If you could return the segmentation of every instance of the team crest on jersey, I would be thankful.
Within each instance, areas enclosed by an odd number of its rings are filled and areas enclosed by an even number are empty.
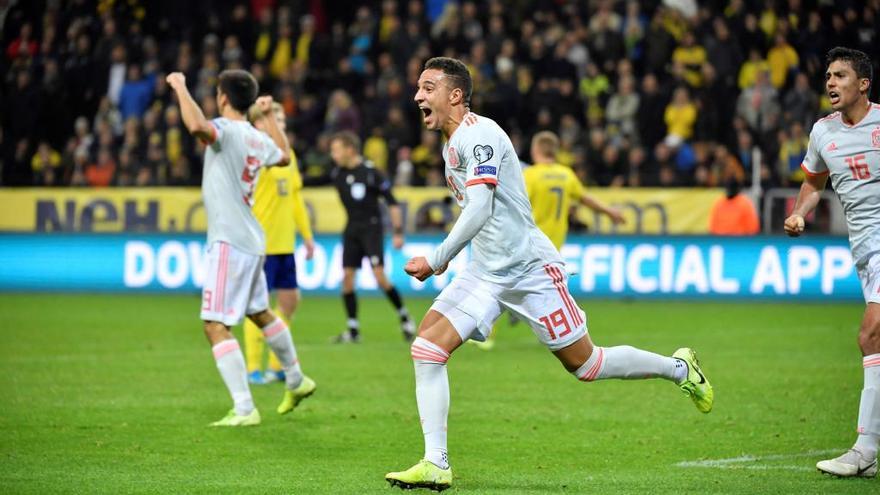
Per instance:
[[[458,156],[454,147],[450,146],[448,149],[448,159],[450,167],[454,168],[458,167],[459,163]]]
[[[479,164],[485,163],[491,159],[494,155],[494,151],[492,147],[488,145],[476,145],[474,148],[473,153]]]
[[[880,148],[880,127],[876,128],[872,131],[872,143],[873,147],[878,148]]]

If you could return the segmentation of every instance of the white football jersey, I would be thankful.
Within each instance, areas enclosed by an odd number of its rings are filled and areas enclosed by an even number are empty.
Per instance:
[[[253,192],[260,167],[277,164],[282,158],[282,152],[268,135],[254,128],[249,122],[218,118],[211,121],[214,132],[213,140],[206,150],[202,183],[202,192],[208,222],[207,242],[209,246],[216,241],[224,241],[244,252],[260,256],[265,253],[265,240],[263,231],[252,212]]]
[[[495,187],[492,211],[488,221],[471,241],[471,261],[469,267],[490,279],[497,281],[520,277],[549,263],[563,263],[560,255],[548,238],[535,226],[522,174],[521,166],[514,147],[506,133],[493,120],[470,112],[465,116],[462,122],[444,146],[443,154],[447,184],[459,206],[464,207],[468,204],[467,190],[469,186],[489,184]]]
[[[802,166],[803,170],[810,175],[830,174],[831,183],[839,197],[846,216],[853,259],[857,266],[863,266],[873,252],[880,251],[880,105],[870,103],[871,107],[861,121],[851,126],[844,123],[840,112],[836,112],[816,122],[811,130],[808,148]]]

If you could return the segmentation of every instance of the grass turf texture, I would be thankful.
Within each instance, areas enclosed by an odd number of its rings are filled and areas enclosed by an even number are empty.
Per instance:
[[[343,346],[328,343],[343,327],[342,303],[336,298],[305,297],[293,330],[304,370],[318,381],[318,392],[290,415],[279,417],[274,410],[283,393],[280,384],[252,388],[265,422],[259,428],[209,429],[206,424],[221,417],[231,405],[197,321],[199,302],[196,296],[1,295],[0,314],[4,335],[0,351],[0,398],[0,493],[398,493],[383,481],[385,472],[407,468],[422,456],[422,440],[415,401],[412,364],[393,313],[385,299],[360,298],[364,344]],[[634,302],[583,301],[593,337],[601,345],[629,344],[668,354],[684,344],[696,348],[716,391],[715,411],[702,416],[672,384],[658,380],[582,384],[569,375],[522,325],[501,330],[496,350],[487,353],[467,345],[450,359],[451,403],[449,448],[455,474],[454,493],[877,493],[880,480],[836,480],[811,470],[822,454],[731,462],[725,467],[676,467],[677,462],[846,449],[852,442],[863,373],[855,340],[862,305]],[[422,314],[430,300],[408,300],[413,314]]]

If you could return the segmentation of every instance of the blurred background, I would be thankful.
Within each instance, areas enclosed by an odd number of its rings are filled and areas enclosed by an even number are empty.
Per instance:
[[[516,0],[248,1],[17,1],[0,0],[2,35],[2,155],[0,159],[0,230],[19,234],[0,237],[7,247],[33,232],[151,234],[200,239],[205,227],[199,192],[203,147],[186,132],[164,76],[179,70],[209,118],[217,115],[214,92],[217,73],[228,68],[248,69],[285,108],[289,135],[305,177],[320,176],[332,167],[327,140],[334,131],[352,130],[364,139],[364,155],[391,178],[404,205],[408,232],[426,235],[422,248],[440,239],[458,213],[445,197],[440,135],[422,130],[420,114],[412,99],[424,60],[441,55],[461,58],[469,67],[475,83],[472,110],[496,120],[510,135],[525,165],[530,162],[529,141],[537,131],[553,130],[562,140],[558,161],[572,168],[596,197],[622,209],[628,222],[620,227],[584,208],[573,208],[567,257],[577,264],[597,263],[585,254],[596,242],[607,248],[608,266],[623,266],[624,287],[632,270],[663,271],[662,239],[680,239],[670,261],[676,274],[690,241],[687,236],[721,233],[712,212],[715,205],[742,193],[754,207],[743,215],[754,217],[730,234],[778,234],[803,177],[800,167],[813,121],[831,110],[823,89],[826,51],[836,45],[863,49],[876,61],[879,1],[614,1]],[[332,190],[318,188],[304,191],[313,224],[331,260],[345,216]],[[838,258],[827,259],[823,243],[809,260],[789,262],[785,238],[726,239],[718,244],[748,242],[758,270],[762,243],[780,243],[779,272],[789,291],[789,271],[816,272],[818,287]],[[829,190],[810,221],[809,230],[836,248],[846,249],[846,227],[838,200]],[[711,237],[696,244],[709,278]],[[630,253],[644,241],[650,253],[631,263]],[[28,237],[39,245],[66,237]],[[141,258],[125,258],[134,267],[144,267]],[[317,287],[335,286],[323,274]],[[190,273],[184,287],[199,285]],[[172,271],[181,265],[167,254]],[[844,279],[856,283],[851,271]]]

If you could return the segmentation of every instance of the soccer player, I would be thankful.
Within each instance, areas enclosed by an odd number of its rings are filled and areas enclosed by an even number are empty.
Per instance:
[[[534,220],[537,226],[551,241],[557,250],[561,250],[568,232],[569,222],[569,211],[572,201],[576,201],[593,210],[607,215],[616,226],[626,221],[619,210],[608,206],[586,193],[584,187],[572,169],[556,162],[556,157],[560,145],[558,137],[551,131],[541,131],[532,138],[530,152],[534,164],[524,169],[523,176]],[[490,350],[494,347],[495,327],[484,342],[469,340],[483,350]],[[570,276],[576,273],[566,264],[566,270]],[[511,322],[516,322],[515,317],[511,317]]]
[[[682,347],[669,358],[627,346],[595,347],[585,328],[586,316],[567,291],[567,278],[559,252],[533,221],[518,159],[509,137],[494,121],[469,111],[472,83],[467,67],[456,59],[440,57],[428,60],[419,79],[415,98],[428,129],[441,131],[446,140],[443,149],[447,185],[463,210],[446,238],[429,257],[410,258],[404,271],[421,281],[446,270],[451,259],[470,242],[471,261],[437,297],[421,323],[411,349],[415,369],[416,397],[425,443],[424,459],[405,471],[388,473],[385,478],[392,484],[407,488],[423,487],[441,490],[451,486],[452,474],[447,455],[447,419],[449,407],[449,387],[446,364],[451,354],[468,338],[483,340],[502,311],[507,309],[529,324],[536,336],[577,379],[587,382],[599,379],[661,377],[674,382],[692,398],[700,412],[710,412],[713,402],[713,389],[701,371],[694,351]]]
[[[355,276],[365,256],[369,260],[375,279],[397,311],[400,318],[402,332],[405,340],[411,341],[415,333],[415,326],[395,286],[390,283],[384,271],[383,225],[379,202],[380,196],[385,201],[389,211],[393,231],[392,246],[399,250],[404,244],[402,213],[396,199],[392,193],[390,181],[368,161],[362,156],[360,139],[353,132],[343,131],[331,136],[330,149],[331,157],[337,165],[326,177],[307,180],[307,186],[332,183],[336,188],[347,213],[348,221],[343,234],[343,271],[342,294],[347,316],[347,329],[335,338],[338,343],[360,343],[359,323],[357,317],[357,301],[355,291]]]
[[[869,101],[868,94],[872,80],[872,62],[866,54],[857,50],[838,47],[828,51],[825,89],[835,113],[816,121],[811,131],[808,148],[801,167],[806,175],[792,213],[784,222],[784,229],[791,236],[798,236],[804,231],[806,215],[816,207],[829,176],[845,211],[853,260],[862,286],[866,306],[859,332],[858,342],[863,355],[864,383],[860,401],[856,440],[853,447],[838,458],[817,462],[817,468],[822,472],[845,477],[874,477],[877,472],[877,453],[880,434],[880,254],[880,133],[880,106]]]
[[[560,145],[558,137],[550,131],[541,131],[533,137],[530,150],[533,162],[532,166],[525,169],[523,173],[527,194],[532,207],[532,215],[537,226],[551,241],[557,250],[561,250],[568,232],[568,214],[572,201],[576,201],[593,210],[608,216],[616,226],[623,223],[625,219],[619,210],[608,206],[588,194],[572,169],[556,162],[556,157]]]
[[[302,235],[306,251],[306,259],[311,259],[314,251],[313,237],[301,191],[303,186],[295,154],[291,149],[289,167],[271,167],[261,171],[255,190],[253,211],[266,236],[266,255],[264,269],[270,294],[275,291],[278,305],[276,314],[289,326],[300,300],[300,292],[297,284],[294,254],[297,230]],[[250,320],[246,320],[244,326],[245,356],[250,384],[261,384],[276,381],[284,381],[284,374],[278,358],[270,350],[267,373],[263,372],[264,338],[258,327]],[[248,118],[257,129],[266,132],[266,123],[262,112],[257,105],[252,105],[248,113]],[[276,102],[272,103],[272,115],[281,133],[286,135],[286,121],[282,106]]]
[[[286,324],[269,310],[266,280],[262,267],[265,248],[264,234],[251,210],[254,182],[261,166],[289,166],[290,149],[286,138],[272,118],[266,119],[266,134],[257,130],[244,118],[254,100],[265,116],[271,112],[272,97],[257,98],[258,84],[250,73],[240,70],[227,70],[219,74],[216,100],[221,117],[208,121],[186,87],[184,74],[177,72],[167,75],[167,82],[177,95],[184,124],[189,132],[206,143],[202,191],[208,221],[207,244],[207,263],[200,316],[220,374],[232,397],[234,406],[225,417],[211,424],[215,426],[247,426],[260,424],[261,417],[254,404],[248,384],[244,359],[238,343],[229,330],[245,315],[260,327],[269,345],[279,358],[286,376],[286,391],[277,411],[284,415],[315,390],[315,383],[303,374],[291,336]]]

